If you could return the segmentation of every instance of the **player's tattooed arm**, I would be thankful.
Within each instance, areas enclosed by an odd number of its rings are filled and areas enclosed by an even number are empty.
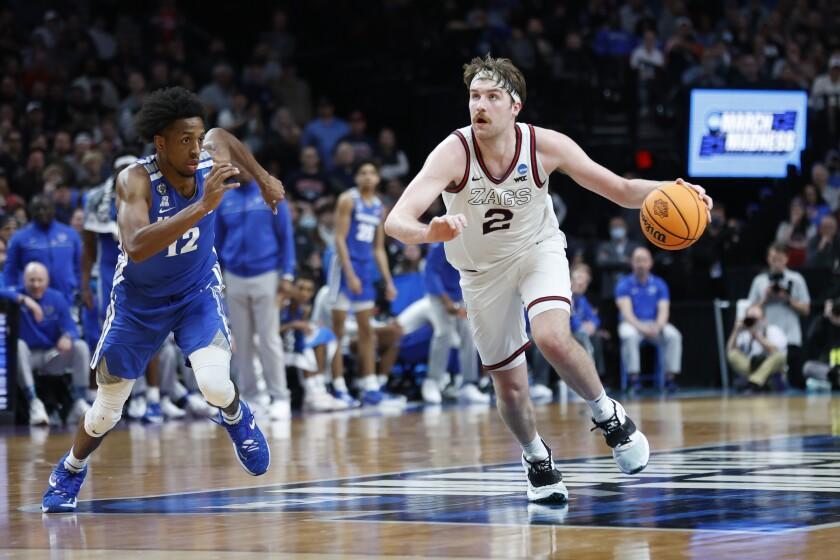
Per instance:
[[[204,196],[199,203],[191,204],[171,217],[151,224],[148,213],[151,206],[151,182],[147,173],[142,166],[133,165],[122,171],[116,179],[117,199],[117,219],[122,247],[133,262],[141,262],[162,251],[182,237],[191,228],[217,206],[226,191],[239,185],[223,183],[238,172],[229,164],[214,166],[207,178]]]
[[[266,203],[276,215],[278,204],[285,198],[285,191],[282,182],[268,173],[257,161],[245,145],[226,130],[219,128],[213,128],[206,133],[203,146],[211,155],[215,163],[230,163],[246,171],[256,180]]]

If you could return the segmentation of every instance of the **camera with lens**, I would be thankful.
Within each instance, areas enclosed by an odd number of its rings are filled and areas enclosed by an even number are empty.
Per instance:
[[[743,320],[743,325],[747,328],[751,328],[755,325],[757,321],[755,317],[745,317]]]
[[[774,272],[769,274],[768,278],[770,283],[770,289],[773,294],[779,296],[785,294],[790,294],[792,290],[792,280],[785,280],[784,274],[781,272]]]

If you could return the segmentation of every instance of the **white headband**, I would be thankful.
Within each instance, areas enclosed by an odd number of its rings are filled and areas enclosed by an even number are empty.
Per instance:
[[[511,96],[514,102],[521,103],[521,97],[511,83],[501,77],[498,73],[487,70],[482,70],[475,75],[470,84],[470,89],[474,88],[478,80],[488,80],[494,83],[495,86],[508,92]]]

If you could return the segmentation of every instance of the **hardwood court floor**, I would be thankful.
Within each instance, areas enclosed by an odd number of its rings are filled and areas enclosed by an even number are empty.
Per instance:
[[[745,558],[836,558],[840,538],[840,403],[826,396],[646,400],[625,402],[628,411],[648,436],[655,455],[643,478],[622,476],[614,466],[601,437],[590,432],[585,404],[544,404],[537,409],[540,432],[552,446],[570,487],[569,509],[526,504],[517,450],[493,408],[425,409],[397,416],[312,415],[263,426],[272,446],[272,467],[264,477],[251,478],[238,466],[225,432],[208,421],[167,424],[161,427],[130,426],[112,432],[92,461],[76,514],[43,516],[36,510],[52,465],[70,444],[70,433],[4,429],[0,433],[0,542],[0,558],[183,559],[238,558],[572,558],[576,559]]]

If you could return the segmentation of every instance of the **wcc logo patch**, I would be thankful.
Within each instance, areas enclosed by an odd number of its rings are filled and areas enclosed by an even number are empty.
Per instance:
[[[655,453],[644,472],[631,476],[622,474],[609,456],[558,462],[571,497],[568,506],[534,505],[526,500],[524,471],[519,463],[426,470],[260,487],[78,502],[78,514],[147,514],[172,515],[244,512],[280,515],[286,513],[309,514],[312,520],[369,522],[452,523],[490,525],[551,525],[643,529],[673,529],[741,533],[771,534],[814,529],[840,522],[840,437],[826,436],[791,437]],[[38,504],[21,509],[41,513]]]

